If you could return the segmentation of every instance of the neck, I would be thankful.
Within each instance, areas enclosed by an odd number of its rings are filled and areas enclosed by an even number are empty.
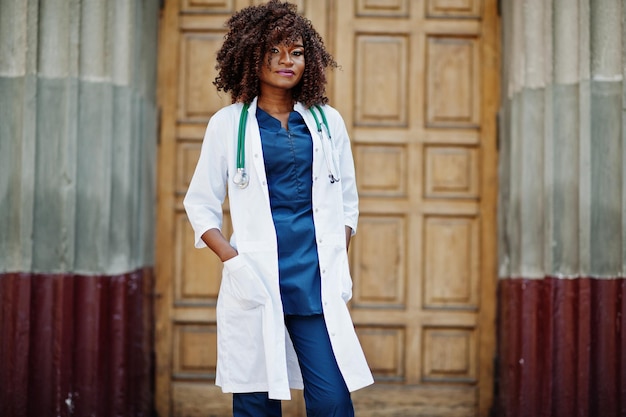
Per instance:
[[[270,93],[266,92],[262,92],[259,96],[257,103],[257,105],[265,111],[271,114],[276,113],[288,113],[292,111],[294,103],[290,91],[281,90],[278,92]]]

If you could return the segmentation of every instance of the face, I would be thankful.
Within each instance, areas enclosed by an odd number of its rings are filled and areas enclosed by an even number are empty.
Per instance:
[[[302,78],[305,67],[305,62],[303,41],[300,37],[297,41],[292,44],[281,44],[272,46],[266,54],[264,64],[261,69],[259,76],[261,84],[261,90],[274,89],[289,90],[296,86]]]

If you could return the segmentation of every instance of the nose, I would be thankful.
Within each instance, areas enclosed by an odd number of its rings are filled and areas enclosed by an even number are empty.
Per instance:
[[[282,51],[281,50],[280,55],[279,63],[292,64],[293,64],[293,61],[289,51]]]

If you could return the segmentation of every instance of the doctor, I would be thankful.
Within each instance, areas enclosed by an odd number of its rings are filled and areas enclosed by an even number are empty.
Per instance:
[[[358,201],[352,153],[344,122],[338,112],[327,104],[325,69],[337,66],[309,21],[298,14],[294,5],[272,0],[265,5],[246,7],[234,14],[226,24],[229,30],[217,57],[217,76],[214,82],[218,89],[231,94],[233,104],[218,111],[209,122],[202,145],[201,154],[183,204],[195,233],[195,247],[207,246],[217,254],[224,266],[217,306],[218,352],[216,383],[233,396],[233,416],[281,416],[280,400],[290,399],[290,388],[303,389],[308,417],[354,416],[350,392],[374,383],[346,305],[352,294],[347,252],[351,237],[357,229]],[[222,233],[223,203],[228,195],[233,234],[227,239]]]

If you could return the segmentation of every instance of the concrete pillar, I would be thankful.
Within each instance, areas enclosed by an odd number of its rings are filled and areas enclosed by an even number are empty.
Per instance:
[[[626,111],[626,92],[623,81],[626,40],[626,9],[623,0],[503,0],[502,5],[503,65],[500,149],[499,259],[499,327],[497,408],[500,416],[620,416],[626,413],[626,227]]]
[[[156,57],[159,0],[1,0],[0,9],[0,241],[0,416],[86,415],[147,415],[151,409],[151,291],[154,257],[155,170],[157,130],[156,89]]]

